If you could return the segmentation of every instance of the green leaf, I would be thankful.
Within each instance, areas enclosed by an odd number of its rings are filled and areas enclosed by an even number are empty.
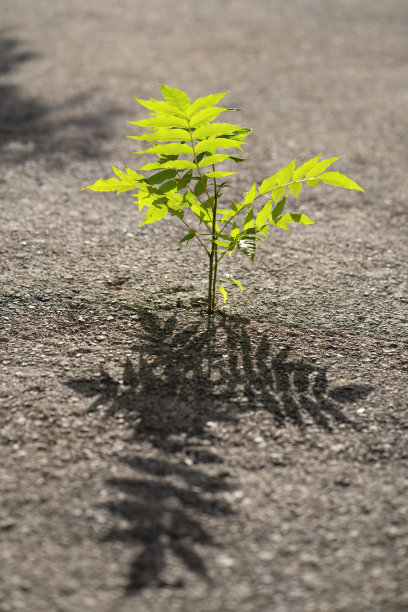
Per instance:
[[[141,105],[147,108],[151,111],[156,112],[160,114],[161,113],[175,114],[178,116],[184,116],[183,112],[175,106],[172,106],[168,103],[163,101],[151,99],[147,100],[143,100],[136,97],[135,96],[135,100]]]
[[[160,128],[188,128],[188,124],[187,120],[173,115],[165,114],[162,114],[152,117],[136,121],[129,121],[130,124],[139,126],[143,127]]]
[[[282,213],[283,212],[287,197],[283,197],[277,204],[272,211],[272,220],[275,221]]]
[[[165,169],[167,170],[162,170],[149,177],[146,181],[149,185],[156,185],[173,178],[177,175],[177,171],[170,169]]]
[[[228,281],[233,283],[237,285],[240,289],[242,293],[244,290],[244,289],[241,283],[237,280],[233,278],[231,274],[227,273],[226,272],[225,276]]]
[[[227,299],[227,292],[223,286],[220,286],[219,289],[223,297],[223,303],[226,303]]]
[[[264,180],[261,185],[259,189],[259,194],[264,194],[272,190],[276,186],[280,186],[288,183],[292,175],[295,168],[296,159],[294,159],[285,167],[281,169],[273,175]],[[277,200],[281,197],[278,193]]]
[[[255,200],[256,196],[256,185],[255,181],[249,190],[249,191],[244,194],[244,199],[243,204],[246,205],[251,203]]]
[[[329,159],[323,160],[317,163],[307,172],[306,177],[307,178],[313,178],[317,177],[320,173],[324,172],[331,164],[340,159],[342,158],[340,157],[334,157]]]
[[[161,168],[172,168],[180,170],[189,169],[195,169],[196,167],[194,163],[187,160],[172,160],[165,162],[153,162],[145,165],[138,169],[145,171],[150,171],[155,170]]]
[[[302,187],[303,182],[298,181],[298,182],[289,183],[288,187],[291,192],[295,195],[296,199],[298,197]]]
[[[165,155],[193,155],[194,153],[193,148],[186,144],[160,144],[152,147],[148,149],[143,151],[137,152],[139,154],[143,154],[148,153],[155,154],[160,156]]]
[[[143,222],[139,223],[140,226],[152,223],[160,220],[165,217],[168,213],[168,208],[165,206],[158,207],[154,206],[150,206],[147,211]]]
[[[299,223],[305,225],[314,224],[314,221],[310,219],[310,218],[303,214],[287,213],[278,219],[275,224],[276,226],[289,231],[290,229],[287,223]]]
[[[213,153],[217,149],[237,148],[242,149],[242,142],[237,140],[230,139],[224,138],[211,138],[198,142],[195,148],[196,153],[205,152],[209,152]]]
[[[203,159],[199,164],[200,168],[212,165],[223,162],[224,161],[229,158],[229,154],[213,154],[215,155],[208,156],[203,158]]]
[[[250,206],[246,214],[243,225],[243,229],[245,230],[249,228],[254,227],[254,217],[253,210],[252,206]]]
[[[183,91],[179,89],[163,85],[159,85],[163,96],[166,101],[171,105],[184,112],[189,108],[190,104],[190,99],[188,95]]]
[[[261,226],[266,223],[267,220],[271,214],[272,208],[272,201],[270,200],[264,204],[261,209],[258,213],[256,217],[256,225],[260,225]]]
[[[274,188],[276,189],[271,190],[271,196],[275,204],[280,200],[285,193],[286,189],[286,186],[281,186],[283,187]]]
[[[247,160],[248,158],[237,157],[232,155],[230,155],[230,159],[236,163],[241,163]]]
[[[240,233],[239,230],[239,229],[235,221],[234,222],[234,223],[230,233],[232,238],[234,238]]]
[[[191,105],[187,112],[187,117],[190,118],[196,114],[200,109],[214,106],[219,103],[219,102],[229,91],[217,94],[213,94],[196,99]]]
[[[317,178],[306,179],[306,184],[313,187],[318,187],[319,185],[319,179]]]
[[[184,241],[187,244],[195,237],[196,233],[196,231],[194,230],[190,230],[179,242],[178,244],[181,245]]]
[[[239,241],[237,245],[238,250],[240,251],[251,259],[251,261],[255,261],[254,260],[256,249],[256,244],[254,239],[248,238],[244,238],[240,240]]]
[[[151,141],[161,142],[178,141],[190,141],[190,133],[186,130],[176,128],[172,129],[167,129],[163,128],[149,133],[143,134],[140,136],[128,136],[128,138],[138,140],[150,142]]]
[[[207,178],[204,176],[202,180],[198,180],[194,188],[194,194],[198,197],[203,194],[206,190]]]
[[[328,172],[323,174],[319,175],[318,179],[327,184],[345,188],[348,189],[353,189],[358,190],[364,192],[364,189],[362,188],[356,183],[352,180],[346,176],[339,172]]]
[[[117,191],[118,194],[128,190],[132,190],[136,188],[144,181],[144,177],[136,172],[126,167],[127,173],[119,170],[115,167],[111,166],[118,178],[100,179],[93,184],[83,188],[83,189],[91,189],[89,190],[104,192]]]
[[[218,136],[224,136],[245,130],[245,128],[241,128],[240,126],[227,123],[217,123],[209,125],[201,126],[194,130],[193,134],[193,138],[201,140],[209,137]],[[238,138],[235,135],[234,138]]]
[[[318,154],[318,155],[307,161],[297,168],[293,174],[292,179],[295,181],[304,178],[311,168],[316,165],[322,154]]]
[[[194,115],[190,121],[190,127],[193,128],[198,127],[211,121],[218,117],[222,113],[227,111],[228,109],[217,107],[209,107],[201,110]]]
[[[232,175],[237,174],[236,172],[224,171],[211,171],[205,173],[205,176],[211,178],[219,178],[228,176]]]

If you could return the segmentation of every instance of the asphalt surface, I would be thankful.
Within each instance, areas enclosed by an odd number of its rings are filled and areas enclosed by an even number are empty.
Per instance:
[[[1,275],[0,318],[0,612],[165,612],[402,612],[408,609],[407,450],[407,219],[408,3],[404,0],[217,1],[107,0],[2,0],[0,15],[0,271]],[[259,247],[254,265],[237,255],[224,270],[243,282],[246,292],[231,291],[227,304],[209,320],[199,305],[206,288],[206,267],[197,247],[177,248],[182,232],[174,218],[141,229],[130,197],[79,191],[81,187],[111,175],[110,165],[136,167],[130,121],[145,115],[132,98],[159,97],[158,82],[181,88],[194,97],[229,90],[228,105],[242,109],[236,122],[253,128],[247,151],[249,157],[230,185],[233,199],[295,157],[305,160],[321,152],[324,157],[343,156],[336,167],[365,188],[364,194],[327,187],[306,191],[297,206],[317,224],[279,233]]]

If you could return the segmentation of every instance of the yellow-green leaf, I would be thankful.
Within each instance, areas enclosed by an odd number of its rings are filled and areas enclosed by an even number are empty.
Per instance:
[[[215,106],[228,92],[224,92],[217,94],[213,94],[196,99],[191,105],[187,112],[187,117],[190,118],[203,108],[211,106]]]
[[[320,174],[318,178],[323,182],[327,184],[345,188],[348,189],[353,189],[358,190],[364,192],[364,189],[362,188],[356,183],[352,180],[346,176],[339,172],[326,172],[328,173]]]
[[[267,220],[271,214],[272,208],[272,201],[270,200],[264,204],[261,209],[258,213],[256,217],[256,225],[260,226],[266,223]]]
[[[165,206],[158,207],[156,206],[150,206],[147,211],[144,220],[138,225],[144,225],[152,223],[160,220],[166,216],[168,212],[168,208]]]
[[[216,164],[224,161],[229,158],[229,155],[225,154],[213,154],[215,155],[208,156],[203,158],[199,164],[200,168]]]
[[[236,172],[226,171],[211,171],[205,173],[205,176],[211,178],[219,178],[228,176],[232,175],[237,174]]]
[[[203,152],[209,152],[214,153],[216,149],[239,148],[241,151],[243,142],[237,140],[224,138],[208,138],[210,139],[203,140],[197,143],[195,147],[195,151],[197,154]]]
[[[183,91],[179,89],[163,85],[159,85],[163,96],[166,101],[171,105],[184,112],[189,108],[190,104],[190,99],[188,95]]]
[[[211,107],[202,109],[198,112],[191,118],[190,123],[191,129],[207,123],[213,120],[217,117],[222,113],[227,111],[228,109],[217,107]]]
[[[320,173],[324,172],[330,165],[341,158],[342,157],[335,157],[320,161],[313,166],[306,174],[306,178],[313,178],[317,177]]]
[[[224,304],[227,300],[227,292],[223,286],[220,286],[219,289],[223,297],[223,302]]]
[[[292,176],[292,180],[296,181],[303,178],[312,167],[316,165],[322,154],[318,154],[318,155],[309,160],[305,162],[300,166],[296,169]]]
[[[238,132],[245,129],[237,125],[226,123],[214,123],[216,124],[207,125],[196,128],[193,133],[193,138],[199,140],[213,136],[224,136]]]
[[[177,141],[190,141],[190,136],[188,131],[186,130],[175,128],[177,129],[167,129],[163,128],[149,133],[143,134],[139,136],[128,136],[128,138],[138,140],[162,142]]]

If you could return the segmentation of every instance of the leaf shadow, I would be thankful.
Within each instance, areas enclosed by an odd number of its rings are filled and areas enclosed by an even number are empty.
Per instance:
[[[110,486],[118,489],[125,499],[121,501],[114,500],[106,506],[121,522],[125,521],[128,526],[114,529],[106,536],[106,540],[130,543],[139,549],[132,562],[128,574],[127,593],[135,592],[153,583],[159,586],[178,588],[184,585],[183,573],[179,572],[169,579],[164,576],[166,568],[166,559],[172,556],[185,568],[207,582],[211,582],[205,562],[200,553],[201,547],[218,546],[208,529],[205,525],[207,517],[231,515],[233,510],[221,494],[231,488],[223,474],[212,476],[204,473],[198,468],[176,463],[170,460],[136,457],[125,461],[138,475],[131,478],[118,478],[107,480]]]
[[[276,349],[267,334],[254,340],[251,336],[247,319],[223,315],[187,322],[177,312],[164,319],[152,311],[138,309],[141,332],[136,335],[132,350],[134,356],[125,359],[120,377],[114,377],[103,368],[96,377],[71,379],[65,382],[68,387],[91,400],[88,410],[99,411],[102,407],[107,418],[119,416],[132,425],[135,440],[148,442],[164,459],[128,458],[126,464],[136,471],[135,477],[111,479],[108,484],[120,491],[124,499],[109,504],[109,509],[118,519],[127,521],[127,526],[112,530],[107,539],[132,543],[139,548],[130,568],[127,592],[137,591],[152,583],[175,587],[183,585],[183,577],[165,581],[166,559],[169,554],[180,560],[188,570],[209,581],[207,569],[200,551],[204,547],[217,545],[205,525],[207,518],[231,514],[232,509],[222,496],[232,487],[223,477],[210,475],[204,464],[222,464],[224,460],[218,451],[219,441],[213,423],[236,424],[243,414],[262,410],[270,415],[272,427],[294,426],[302,430],[311,425],[332,433],[339,424],[354,429],[359,428],[344,411],[344,406],[364,399],[374,388],[358,385],[332,386],[329,382],[326,368],[291,355],[291,347]],[[188,465],[179,465],[180,456],[188,459]]]

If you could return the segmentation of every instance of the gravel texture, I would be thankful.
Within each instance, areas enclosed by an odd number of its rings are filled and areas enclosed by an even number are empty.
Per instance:
[[[408,8],[406,0],[256,0],[148,0],[68,0],[2,0],[0,36],[0,233],[1,306],[0,371],[0,611],[44,612],[400,612],[408,610],[407,352],[407,214]],[[125,121],[144,116],[132,97],[158,97],[157,82],[184,88],[193,97],[230,89],[228,103],[243,109],[238,122],[255,128],[248,145],[250,157],[231,186],[231,198],[297,157],[344,155],[337,167],[367,189],[364,194],[326,187],[301,193],[302,209],[318,223],[288,232],[278,231],[259,247],[254,265],[237,255],[226,269],[245,284],[245,294],[232,290],[226,306],[209,319],[200,306],[206,287],[206,263],[197,247],[177,248],[182,232],[174,218],[140,229],[130,197],[79,192],[83,186],[110,174],[110,165],[133,166],[131,128]]]

